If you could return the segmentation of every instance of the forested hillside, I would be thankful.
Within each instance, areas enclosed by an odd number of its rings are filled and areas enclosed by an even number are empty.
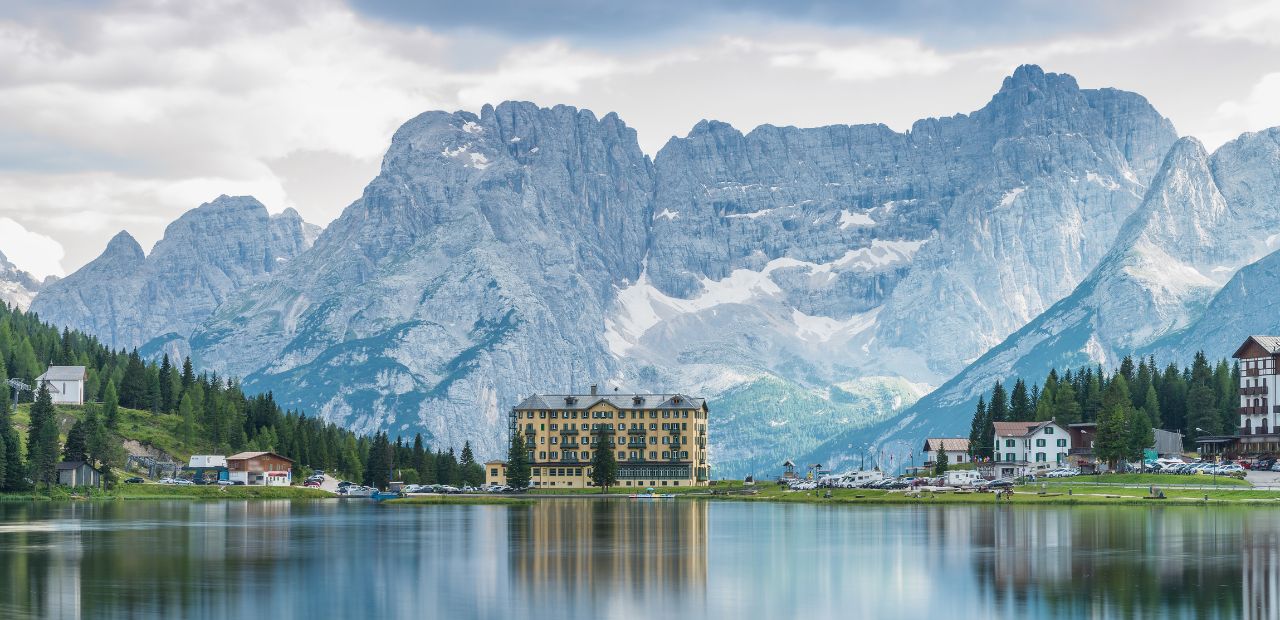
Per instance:
[[[1131,357],[1126,357],[1118,369],[1108,375],[1101,366],[1049,371],[1042,384],[1029,387],[1020,379],[1009,391],[998,381],[978,402],[970,432],[971,449],[976,457],[989,457],[993,440],[991,423],[995,421],[1034,421],[1055,420],[1062,425],[1080,422],[1098,423],[1098,441],[1105,443],[1113,438],[1118,446],[1126,442],[1121,438],[1143,436],[1153,428],[1182,432],[1187,447],[1191,447],[1199,435],[1235,434],[1237,423],[1239,367],[1224,360],[1211,365],[1203,353],[1196,354],[1190,366],[1180,368],[1172,362],[1161,370],[1154,357],[1140,360],[1136,365]],[[1134,440],[1127,443],[1146,446],[1149,442]]]
[[[451,450],[434,452],[417,437],[413,443],[391,442],[385,433],[366,438],[298,411],[284,411],[270,393],[246,395],[236,379],[194,370],[188,358],[179,368],[166,356],[158,363],[145,363],[137,352],[111,351],[93,337],[43,324],[36,315],[0,303],[0,456],[0,490],[13,491],[51,480],[51,468],[60,460],[88,460],[108,470],[124,466],[124,442],[129,439],[179,458],[198,453],[229,454],[246,450],[273,451],[295,460],[298,474],[321,468],[354,480],[384,486],[391,476],[449,483],[476,482],[484,476],[465,445],[460,461]],[[8,379],[12,378],[32,387],[48,365],[78,365],[86,367],[86,403],[84,407],[54,406],[33,390],[16,394],[21,409],[15,413]]]

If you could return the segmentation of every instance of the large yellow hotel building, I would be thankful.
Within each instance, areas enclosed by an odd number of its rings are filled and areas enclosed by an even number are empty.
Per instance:
[[[527,398],[511,410],[511,431],[523,437],[530,455],[532,485],[542,488],[583,488],[591,486],[590,474],[592,451],[604,448],[616,451],[619,487],[695,486],[708,484],[710,469],[707,459],[707,433],[708,409],[704,399],[677,394],[599,394],[593,385],[590,394],[536,395]],[[506,463],[495,461],[486,464],[486,477],[489,483],[504,483]]]

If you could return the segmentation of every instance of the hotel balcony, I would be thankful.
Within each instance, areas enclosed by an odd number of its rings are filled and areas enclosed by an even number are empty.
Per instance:
[[[627,435],[646,435],[648,431],[642,427],[640,428],[631,428],[627,430]]]
[[[615,432],[613,428],[603,425],[591,428],[591,434],[603,435],[612,434]]]
[[[1239,407],[1238,411],[1240,415],[1262,415],[1266,413],[1266,407],[1260,406],[1255,407]]]
[[[1245,387],[1239,388],[1239,395],[1245,396],[1260,395],[1268,395],[1268,386],[1252,386],[1250,387]]]

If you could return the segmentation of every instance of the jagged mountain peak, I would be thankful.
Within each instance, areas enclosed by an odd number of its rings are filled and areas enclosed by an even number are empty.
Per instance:
[[[145,253],[142,247],[132,235],[126,230],[122,230],[111,238],[104,251],[100,256],[99,260],[108,258],[117,260],[122,259],[132,261],[141,261],[145,259]]]

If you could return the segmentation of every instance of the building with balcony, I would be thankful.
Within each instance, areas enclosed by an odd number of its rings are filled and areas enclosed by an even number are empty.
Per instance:
[[[536,487],[559,488],[583,488],[591,486],[590,478],[592,453],[600,449],[614,450],[617,462],[619,487],[699,486],[708,484],[711,468],[707,460],[707,433],[709,410],[704,399],[678,394],[600,394],[593,385],[589,394],[532,395],[512,409],[510,431],[524,438],[530,456],[532,484]]]
[[[1276,386],[1278,361],[1280,357],[1280,336],[1249,336],[1232,356],[1238,361],[1240,370],[1239,401],[1239,423],[1238,438],[1234,447],[1236,452],[1244,454],[1273,453],[1280,450],[1280,434],[1275,426],[1280,415],[1280,407],[1270,401],[1270,388]],[[1218,442],[1225,447],[1232,442]]]
[[[1017,477],[1037,473],[1062,466],[1066,463],[1070,447],[1070,438],[1067,431],[1052,421],[1038,422],[993,422],[994,431],[993,462],[989,464],[994,470],[994,475],[1003,478]]]

